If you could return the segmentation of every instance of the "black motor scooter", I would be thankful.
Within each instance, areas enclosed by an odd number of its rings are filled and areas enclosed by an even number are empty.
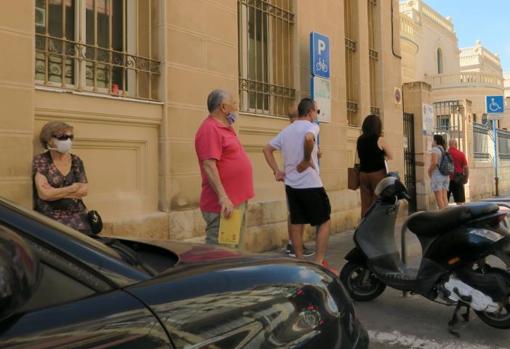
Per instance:
[[[452,333],[461,306],[468,308],[464,317],[468,321],[470,307],[474,310],[481,320],[493,327],[504,329],[510,328],[510,274],[504,264],[510,254],[510,235],[506,227],[506,212],[500,211],[498,205],[491,203],[473,203],[432,212],[419,212],[408,217],[403,226],[402,234],[408,229],[418,237],[422,250],[422,258],[418,269],[411,268],[403,262],[396,246],[394,231],[400,200],[409,198],[405,187],[396,176],[387,176],[376,187],[377,200],[365,215],[354,234],[355,248],[346,255],[347,262],[340,274],[340,278],[354,299],[360,301],[369,301],[379,296],[387,286],[400,290],[418,294],[441,304],[455,306],[454,314],[449,324]],[[497,267],[499,263],[503,264],[502,268]]]

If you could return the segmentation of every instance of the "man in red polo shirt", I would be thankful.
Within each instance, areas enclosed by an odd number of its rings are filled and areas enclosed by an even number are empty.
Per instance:
[[[454,173],[450,177],[450,181],[448,195],[448,202],[452,194],[455,201],[459,205],[465,202],[465,195],[464,184],[468,182],[469,170],[467,160],[465,154],[457,148],[457,139],[450,139],[448,152],[450,153],[453,161],[454,167]]]
[[[228,219],[235,208],[246,204],[247,200],[254,196],[253,183],[252,164],[240,142],[232,125],[236,119],[237,105],[232,95],[226,91],[217,89],[210,93],[207,100],[209,115],[202,123],[195,136],[195,147],[200,167],[202,179],[202,189],[200,199],[200,208],[206,224],[206,242],[210,244],[217,244],[220,219],[222,214]]]

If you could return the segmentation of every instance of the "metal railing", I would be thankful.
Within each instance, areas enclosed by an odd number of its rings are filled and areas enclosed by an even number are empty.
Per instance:
[[[48,35],[36,34],[36,39],[40,44],[36,49],[36,83],[47,86],[74,89],[93,92],[144,99],[157,99],[152,91],[154,87],[154,81],[160,74],[160,61],[119,51],[81,43],[61,38],[52,37]],[[131,73],[135,75],[130,79]]]
[[[355,61],[356,57],[355,55],[357,47],[357,42],[346,37],[345,39],[346,73],[346,83],[347,113],[347,117],[348,125],[353,126],[359,126],[360,122],[358,112],[358,96],[357,89],[354,83],[358,76],[355,71]]]
[[[490,139],[490,130],[481,124],[473,123],[473,148],[474,158],[481,160],[487,160],[491,158],[489,149]]]
[[[381,115],[380,110],[380,108],[376,106],[370,106],[370,113],[374,115],[380,116]]]
[[[368,0],[368,19],[369,55],[370,98],[371,114],[380,115],[379,104],[379,93],[378,89],[379,79],[379,53],[377,49],[380,44],[380,39],[378,36],[378,28],[380,19],[377,6],[378,6],[377,1],[372,0]]]
[[[498,136],[498,154],[500,159],[505,160],[510,160],[510,132],[502,130],[497,130]]]

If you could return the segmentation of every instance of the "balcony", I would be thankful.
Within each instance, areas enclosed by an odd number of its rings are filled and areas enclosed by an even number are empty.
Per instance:
[[[418,29],[415,21],[407,15],[405,14],[400,14],[400,23],[401,27],[400,34],[401,38],[407,40],[412,43],[418,48],[417,39],[417,35],[416,33]]]
[[[482,87],[495,88],[499,88],[503,89],[503,77],[491,74],[476,72],[463,72],[465,73],[453,74],[442,74],[426,77],[426,82],[430,84],[433,89],[458,88],[478,88]]]

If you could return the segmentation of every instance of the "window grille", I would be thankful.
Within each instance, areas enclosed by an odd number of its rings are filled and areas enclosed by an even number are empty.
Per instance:
[[[371,114],[380,115],[379,101],[377,87],[379,82],[378,79],[378,69],[379,53],[377,49],[378,43],[377,32],[378,28],[377,7],[378,5],[376,0],[368,0],[368,9],[369,41],[369,65],[370,87],[370,92]]]
[[[505,160],[510,160],[510,132],[502,130],[498,130],[498,150],[499,158]]]
[[[240,105],[241,111],[261,115],[286,116],[291,105],[295,98],[295,94],[293,74],[293,42],[294,16],[292,4],[293,0],[238,0],[239,22],[239,89],[241,101]]]
[[[436,120],[436,129],[435,133],[443,135],[447,143],[452,139],[457,140],[457,145],[460,150],[466,152],[464,139],[465,121],[466,116],[465,107],[462,101],[458,100],[447,100],[433,103]]]
[[[449,131],[450,127],[450,115],[439,115],[436,117],[437,123],[437,125],[436,126],[438,131]]]
[[[358,84],[357,84],[359,77],[356,73],[356,68],[357,58],[356,54],[357,50],[357,32],[356,27],[358,15],[357,14],[357,0],[344,0],[344,17],[345,39],[346,83],[347,115],[347,121],[349,126],[359,126],[358,101],[359,101],[358,90]]]
[[[157,54],[157,37],[152,30],[154,18],[158,13],[158,0],[36,0],[35,17],[35,44],[36,48],[35,67],[35,75],[36,83],[41,85],[144,99],[158,99],[158,87],[160,63],[154,58]]]

